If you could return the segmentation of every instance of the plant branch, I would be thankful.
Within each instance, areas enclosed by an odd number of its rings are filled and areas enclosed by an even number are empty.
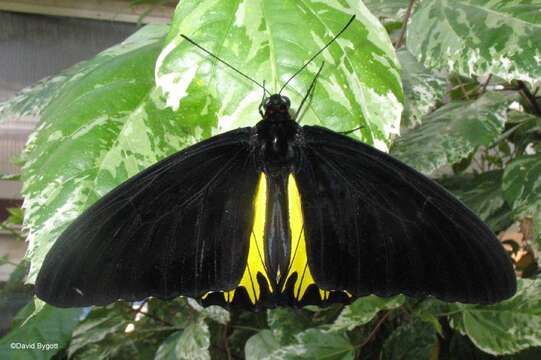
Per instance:
[[[482,87],[482,89],[481,93],[485,93],[488,86],[492,78],[492,74],[489,74],[489,75],[486,80]]]
[[[368,336],[358,347],[360,349],[362,348],[371,341],[379,330],[383,323],[387,320],[391,313],[391,311],[387,311],[381,318]]]
[[[139,307],[135,309],[130,305],[129,304],[125,304],[125,305],[131,312],[135,313],[139,313],[149,318],[167,325],[171,327],[175,327],[175,325],[174,324],[170,322],[153,315],[148,312],[143,312],[142,310],[142,306]]]
[[[532,108],[537,116],[541,117],[541,107],[537,101],[536,98],[530,91],[526,85],[522,80],[518,80],[517,83],[518,83],[519,91]]]
[[[395,48],[399,48],[404,40],[409,20],[411,16],[415,0],[410,0],[408,6],[399,37],[396,43],[395,44]]]

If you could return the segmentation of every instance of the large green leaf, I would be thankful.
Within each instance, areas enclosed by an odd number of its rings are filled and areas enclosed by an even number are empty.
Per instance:
[[[380,360],[393,360],[397,359],[408,360],[429,360],[435,349],[437,349],[438,341],[436,332],[433,326],[427,322],[419,321],[414,321],[400,326],[394,330],[390,336],[385,341],[382,350]]]
[[[436,105],[442,98],[446,90],[446,79],[426,69],[422,64],[418,63],[414,56],[406,49],[402,49],[397,52],[398,58],[402,67],[401,77],[403,82],[405,101],[405,106],[402,121],[402,126],[412,127],[421,123],[422,117],[432,111]]]
[[[488,306],[476,305],[457,305],[461,312],[452,316],[451,324],[454,328],[467,335],[475,345],[484,351],[493,354],[510,354],[534,346],[541,346],[541,281],[535,280],[519,279],[517,294],[512,298],[498,304]]]
[[[167,104],[181,115],[186,123],[196,125],[200,122],[211,122],[215,125],[214,132],[255,125],[259,118],[257,110],[263,94],[262,89],[211,58],[179,36],[183,33],[261,83],[265,79],[268,90],[275,93],[295,71],[345,25],[353,13],[358,17],[341,37],[292,81],[283,93],[292,99],[293,109],[298,106],[321,62],[325,61],[326,65],[319,79],[311,105],[302,120],[302,124],[319,124],[337,131],[347,131],[363,125],[362,133],[354,134],[369,143],[384,147],[384,142],[399,131],[402,93],[396,57],[387,34],[382,26],[360,1],[312,1],[283,0],[228,1],[214,0],[204,2],[189,0],[181,2],[177,9],[167,43],[158,60],[156,68],[156,82],[167,98]]]
[[[506,119],[506,110],[511,98],[501,93],[489,92],[476,100],[468,101],[455,101],[451,102],[425,117],[422,125],[407,133],[394,143],[391,153],[396,157],[428,175],[441,166],[454,163],[469,155],[480,145],[489,145],[503,130]]]
[[[365,324],[371,321],[377,314],[380,310],[390,310],[399,307],[404,303],[405,299],[403,295],[399,295],[391,298],[382,298],[374,295],[356,299],[352,304],[345,307],[339,316],[330,327],[332,331],[345,330],[351,330],[357,327]]]
[[[20,326],[14,328],[0,340],[0,359],[24,360],[33,359],[39,360],[51,358],[69,342],[73,330],[78,323],[81,315],[81,309],[60,309],[48,305],[44,305],[40,312]],[[19,317],[26,318],[33,310],[33,304],[31,304],[21,310],[20,313],[24,313]],[[16,348],[25,345],[31,348],[24,349]]]
[[[0,103],[0,122],[11,117],[17,117],[29,115],[35,116],[39,116],[46,105],[60,94],[63,87],[67,86],[71,82],[78,81],[85,76],[104,64],[111,61],[111,59],[139,48],[150,42],[154,42],[158,39],[162,38],[167,33],[168,27],[164,25],[148,25],[121,43],[106,50],[89,60],[81,62],[58,74],[44,79],[22,90],[12,98],[4,102]]]
[[[409,50],[428,67],[436,67],[458,72],[466,76],[494,74],[506,80],[519,79],[531,82],[541,79],[541,2],[537,0],[432,0],[423,2],[415,12],[408,30],[407,45]]]
[[[131,39],[138,39],[125,48],[121,45],[95,60],[95,64],[61,87],[58,93],[42,112],[42,120],[38,129],[30,139],[26,149],[26,163],[23,169],[25,219],[30,241],[27,257],[32,261],[28,281],[33,281],[48,249],[67,224],[98,198],[130,176],[167,155],[201,138],[201,130],[187,129],[182,127],[181,119],[163,105],[154,88],[153,66],[161,48],[163,31],[149,31],[146,27]]]

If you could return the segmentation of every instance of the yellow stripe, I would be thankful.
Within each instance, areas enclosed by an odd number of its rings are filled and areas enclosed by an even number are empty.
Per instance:
[[[301,200],[294,176],[290,174],[288,182],[288,195],[289,213],[291,233],[291,253],[290,268],[285,283],[295,273],[297,273],[297,279],[294,288],[294,295],[296,299],[300,301],[304,295],[307,289],[310,285],[315,283],[308,264],[302,212]],[[320,295],[323,300],[329,297],[328,291],[320,290]]]
[[[264,261],[264,240],[267,194],[267,184],[265,175],[262,172],[257,189],[257,192],[254,204],[254,222],[249,245],[249,250],[246,268],[244,273],[238,286],[244,287],[248,294],[253,305],[259,300],[261,292],[257,279],[257,274],[261,273],[267,281],[269,289],[272,293],[272,288],[266,272]],[[235,294],[235,289],[224,293],[224,297],[227,302],[232,302]]]

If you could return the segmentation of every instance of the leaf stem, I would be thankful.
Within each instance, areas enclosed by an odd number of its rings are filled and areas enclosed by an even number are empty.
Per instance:
[[[142,310],[142,306],[141,306],[136,309],[134,309],[131,305],[127,304],[124,304],[131,312],[138,313],[142,314],[144,316],[167,325],[171,327],[175,327],[176,326],[172,323],[163,319],[153,315],[148,312],[143,312]]]
[[[409,20],[411,16],[415,0],[410,0],[408,6],[399,37],[399,38],[395,44],[395,48],[398,49],[401,45],[404,40]]]
[[[519,91],[521,94],[530,105],[536,114],[537,116],[541,117],[541,107],[537,101],[536,98],[530,91],[526,85],[522,80],[518,80],[517,83],[518,83]]]
[[[488,86],[492,78],[492,74],[489,74],[487,78],[482,87],[481,94],[485,93]]]

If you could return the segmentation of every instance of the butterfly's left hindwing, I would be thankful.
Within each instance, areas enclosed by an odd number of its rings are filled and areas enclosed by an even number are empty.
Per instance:
[[[88,209],[63,232],[46,257],[36,283],[36,293],[40,298],[53,305],[65,307],[107,304],[117,299],[139,300],[148,296],[171,298],[180,295],[198,297],[209,291],[231,290],[241,282],[249,252],[249,241],[254,222],[254,201],[259,175],[249,143],[250,129],[239,129],[209,139],[180,152],[150,167],[113,190]]]

